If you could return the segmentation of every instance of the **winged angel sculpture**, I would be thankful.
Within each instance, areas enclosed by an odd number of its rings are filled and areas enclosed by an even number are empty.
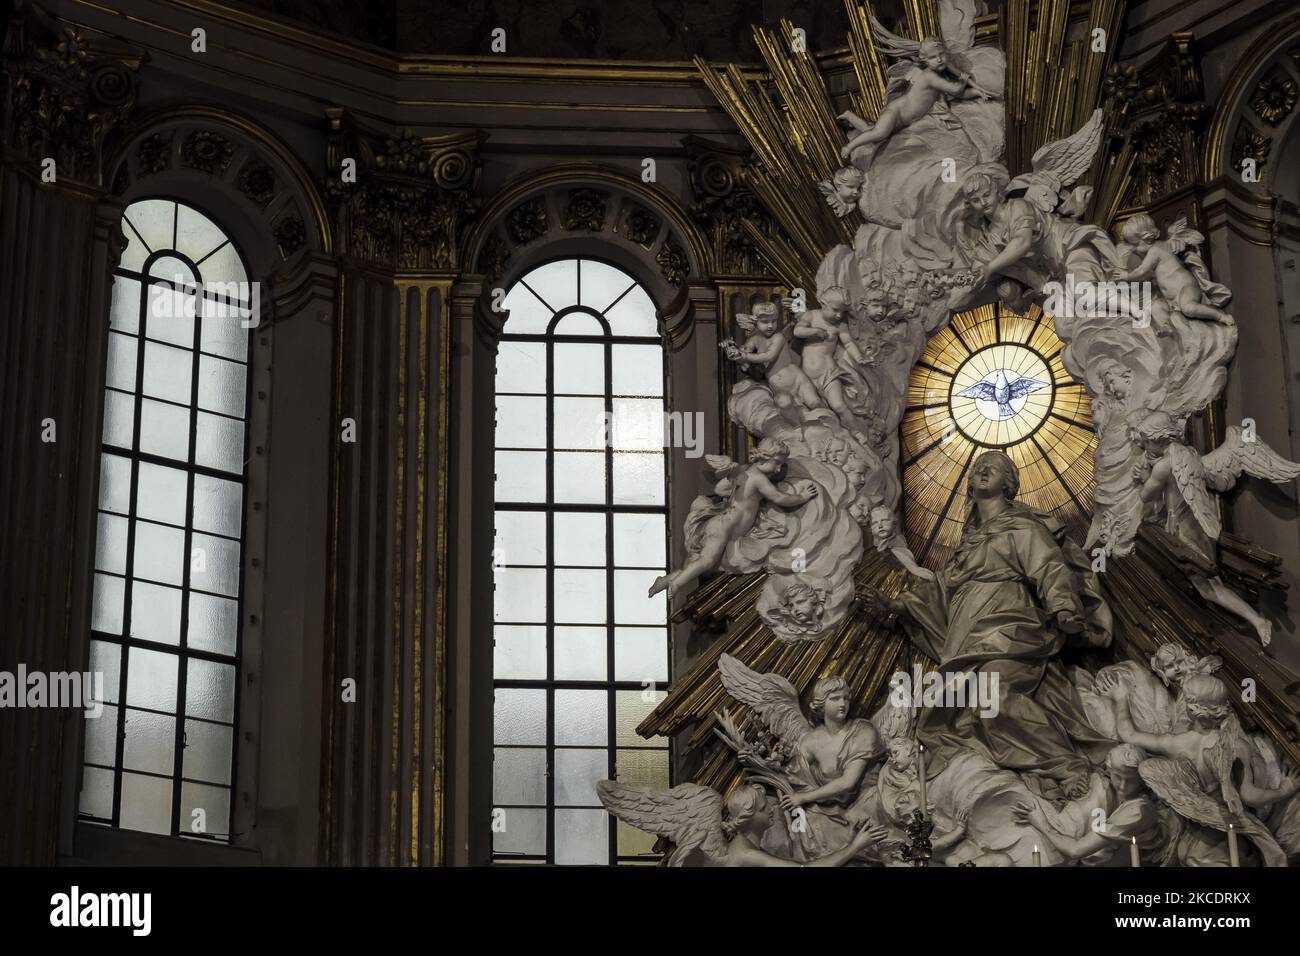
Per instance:
[[[806,863],[783,858],[761,848],[773,827],[776,806],[759,784],[740,785],[726,800],[713,789],[694,784],[683,784],[667,790],[600,780],[596,787],[603,806],[618,818],[642,830],[659,835],[675,844],[667,865],[790,867],[804,866],[831,867],[842,866],[885,836],[881,828],[866,826],[858,828],[844,846]]]
[[[779,640],[818,640],[830,633],[852,605],[852,575],[869,541],[914,574],[922,571],[901,539],[900,430],[911,372],[931,336],[946,324],[952,312],[997,300],[1019,310],[1041,305],[1063,342],[1062,364],[1092,395],[1096,435],[1092,521],[1086,545],[1121,555],[1131,552],[1141,522],[1167,518],[1158,493],[1133,479],[1149,455],[1129,426],[1136,413],[1157,410],[1170,416],[1170,437],[1221,394],[1238,335],[1227,288],[1213,281],[1199,252],[1204,237],[1179,219],[1162,234],[1149,215],[1132,216],[1117,244],[1106,230],[1085,220],[1092,190],[1082,183],[1104,139],[1104,112],[1099,108],[1073,133],[1039,147],[1028,171],[1013,176],[1003,163],[1004,55],[993,45],[974,46],[975,0],[939,0],[940,35],[913,42],[871,21],[876,47],[891,60],[887,103],[873,122],[845,113],[853,132],[844,147],[851,162],[820,185],[839,216],[857,208],[864,220],[851,241],[826,251],[816,272],[813,301],[791,322],[769,302],[734,317],[744,342],[723,341],[723,353],[744,372],[726,402],[728,413],[759,445],[748,465],[725,465],[734,482],[729,491],[697,499],[688,522],[688,562],[655,582],[655,589],[679,590],[708,572],[766,572],[756,610]],[[1213,549],[1201,543],[1197,586],[1208,598],[1242,616],[1266,639],[1269,625],[1223,583],[1213,565]],[[1015,413],[1032,381],[979,382],[971,394],[1003,418]],[[1286,467],[1251,462],[1235,473],[1290,481]],[[1227,477],[1205,483],[1207,496],[1227,490]],[[788,450],[781,456],[762,451],[775,440]]]
[[[852,701],[847,683],[840,677],[828,677],[818,682],[812,693],[811,718],[804,716],[797,691],[784,676],[754,672],[732,656],[723,653],[717,664],[723,685],[734,699],[751,707],[758,718],[781,743],[780,753],[790,754],[788,760],[777,765],[757,757],[753,751],[743,747],[739,754],[742,765],[785,777],[779,802],[786,811],[799,813],[805,825],[794,830],[794,838],[803,856],[809,859],[845,842],[864,818],[853,813],[868,768],[878,763],[885,752],[879,735],[869,720],[848,717]]]
[[[1145,453],[1145,459],[1135,467],[1134,477],[1142,500],[1156,515],[1164,514],[1164,529],[1172,540],[1170,550],[1184,558],[1190,580],[1206,599],[1247,620],[1255,628],[1263,646],[1270,642],[1272,625],[1223,582],[1217,571],[1217,542],[1223,528],[1215,492],[1229,491],[1243,474],[1275,482],[1289,481],[1300,476],[1300,464],[1285,459],[1257,437],[1248,441],[1241,427],[1229,426],[1222,446],[1203,456],[1182,442],[1184,428],[1167,413],[1159,410],[1139,410],[1129,428],[1134,441]]]

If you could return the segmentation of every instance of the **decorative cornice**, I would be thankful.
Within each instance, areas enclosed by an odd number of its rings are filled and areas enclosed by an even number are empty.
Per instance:
[[[755,245],[751,229],[770,235],[776,227],[772,216],[744,183],[743,166],[752,159],[752,151],[688,135],[682,140],[689,157],[688,169],[694,200],[691,213],[707,233],[713,256],[712,268],[715,275],[768,276],[772,272]]]
[[[1140,69],[1124,63],[1112,67],[1105,80],[1104,91],[1109,132],[1118,149],[1117,167],[1127,171],[1099,216],[1106,222],[1117,210],[1150,206],[1161,198],[1192,185],[1201,179],[1200,146],[1207,109],[1199,66],[1199,56],[1190,33],[1171,34],[1160,54]]]
[[[408,129],[393,135],[363,127],[340,107],[326,110],[330,126],[326,162],[328,171],[324,189],[340,252],[379,267],[399,271],[423,270],[454,271],[461,267],[465,232],[478,210],[477,189],[482,168],[476,151],[486,135],[478,131],[437,136],[417,137]],[[344,181],[343,172],[347,160],[355,171],[355,181]]]
[[[104,144],[111,131],[125,119],[137,99],[139,69],[144,53],[104,37],[92,37],[58,21],[32,3],[22,3],[11,19],[3,47],[4,71],[3,130],[5,145],[39,170],[45,160],[54,159],[56,182],[71,180],[82,185],[104,187]]]

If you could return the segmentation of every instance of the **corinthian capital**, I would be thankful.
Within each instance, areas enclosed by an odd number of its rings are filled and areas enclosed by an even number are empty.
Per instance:
[[[10,23],[4,44],[3,131],[9,157],[39,165],[52,158],[57,182],[70,181],[103,187],[103,146],[111,131],[122,122],[134,104],[138,87],[138,70],[145,54],[101,36],[90,37],[54,18],[34,4],[21,2]]]

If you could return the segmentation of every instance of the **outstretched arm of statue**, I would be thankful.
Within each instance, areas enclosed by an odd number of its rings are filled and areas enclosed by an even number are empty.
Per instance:
[[[853,338],[850,332],[846,329],[841,329],[838,334],[839,340],[846,353],[854,362],[860,365],[865,363],[865,359]]]
[[[1158,246],[1152,246],[1139,265],[1129,272],[1119,268],[1114,271],[1113,276],[1116,281],[1142,281],[1150,278],[1155,274],[1159,261],[1161,251]]]
[[[766,499],[779,507],[788,508],[795,508],[805,504],[816,497],[816,486],[811,487],[806,495],[789,494],[782,492],[764,475],[760,472],[755,471],[750,479],[754,484],[755,489]]]
[[[1000,274],[1027,256],[1033,248],[1034,240],[1032,224],[1023,222],[1010,236],[1006,245],[1001,252],[987,263],[980,271],[983,279]]]
[[[751,846],[739,846],[734,841],[728,856],[728,864],[738,866],[779,867],[842,867],[871,845],[882,845],[888,840],[888,831],[883,827],[864,824],[843,848],[805,864],[779,858]]]
[[[746,360],[751,363],[756,364],[768,365],[778,357],[784,344],[784,340],[778,335],[774,335],[771,339],[767,340],[760,349],[755,342],[755,349],[746,353]],[[745,345],[749,347],[749,341]]]
[[[1013,806],[1013,812],[1019,822],[1033,827],[1050,843],[1067,858],[1071,860],[1078,860],[1098,852],[1113,844],[1103,835],[1091,829],[1083,837],[1075,838],[1059,832],[1047,819],[1041,808],[1035,803],[1023,801]]]

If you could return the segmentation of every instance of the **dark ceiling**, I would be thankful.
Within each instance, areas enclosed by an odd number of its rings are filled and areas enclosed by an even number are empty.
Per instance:
[[[845,46],[848,20],[841,0],[349,0],[239,0],[231,5],[253,7],[397,52],[457,55],[490,55],[491,33],[497,26],[506,30],[507,56],[579,59],[688,60],[697,54],[711,60],[758,62],[750,31],[753,22],[774,26],[784,17],[805,29],[811,51]],[[899,0],[883,0],[875,5],[886,23],[897,20],[901,8]]]

